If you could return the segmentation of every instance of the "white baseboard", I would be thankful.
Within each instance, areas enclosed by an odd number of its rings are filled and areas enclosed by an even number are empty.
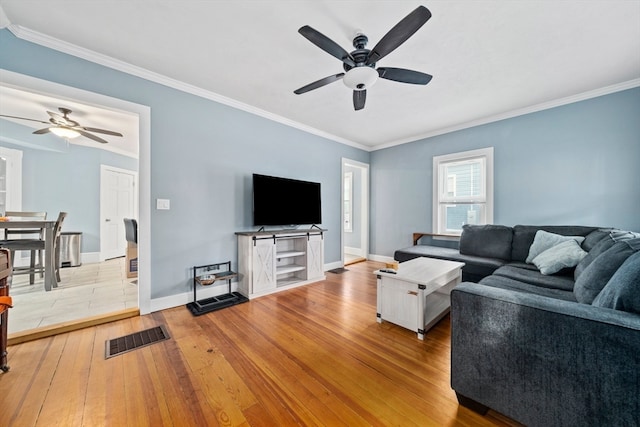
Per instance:
[[[81,253],[80,258],[81,264],[87,264],[96,263],[100,262],[99,252],[95,252],[91,253]],[[16,256],[16,259],[14,261],[14,266],[19,267],[24,267],[29,266],[30,262],[30,256],[29,251],[18,251],[23,252],[22,256]]]
[[[85,253],[81,253],[81,262],[84,264],[89,264],[96,263],[100,262],[100,253],[98,252],[91,252],[93,253],[83,252]]]
[[[193,290],[179,294],[159,298],[151,299],[151,303],[150,312],[153,312],[185,305],[194,300]],[[217,285],[210,285],[205,288],[201,286],[198,290],[197,295],[198,300],[221,295],[228,293],[228,283],[225,281]],[[232,281],[231,291],[233,292],[237,291],[237,281]]]
[[[346,247],[345,245],[344,249],[344,253],[351,255],[357,256],[364,257],[364,256],[363,252],[361,248],[351,247]]]
[[[186,304],[193,301],[193,290],[179,294],[159,298],[151,299],[150,306],[150,312],[153,312],[176,307]],[[197,296],[199,300],[205,298],[222,295],[228,292],[228,286],[226,282],[219,285],[212,285],[205,288],[199,288],[198,291]],[[336,262],[324,265],[324,272],[335,268],[339,268],[344,266],[340,260]],[[231,292],[237,292],[237,281],[232,281]]]
[[[344,267],[344,263],[340,261],[339,261],[328,264],[325,264],[324,266],[324,270],[325,272],[333,269],[338,268]]]

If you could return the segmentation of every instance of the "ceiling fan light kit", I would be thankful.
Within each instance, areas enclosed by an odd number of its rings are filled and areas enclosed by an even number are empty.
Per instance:
[[[59,126],[57,127],[53,127],[49,128],[50,131],[56,135],[63,138],[68,139],[78,138],[81,134],[71,128]]]
[[[376,69],[376,63],[397,48],[409,38],[431,18],[431,13],[425,6],[419,6],[391,29],[378,43],[372,50],[366,49],[368,38],[358,30],[352,42],[355,50],[348,52],[341,47],[335,42],[309,26],[303,26],[297,31],[303,36],[318,47],[341,61],[345,72],[326,77],[304,86],[294,91],[295,94],[302,94],[321,87],[341,79],[346,86],[353,91],[353,102],[355,110],[360,110],[364,108],[366,97],[366,90],[374,85],[378,78],[382,78],[393,81],[417,85],[426,85],[432,79],[432,75],[412,70],[386,67]]]
[[[374,85],[378,78],[378,72],[374,68],[367,66],[359,66],[352,68],[347,72],[343,78],[343,83],[349,88],[353,90],[364,90],[368,89]]]

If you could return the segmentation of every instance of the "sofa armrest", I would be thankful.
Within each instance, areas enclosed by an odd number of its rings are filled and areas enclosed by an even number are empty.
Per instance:
[[[640,340],[640,316],[633,314],[471,283],[462,283],[451,292],[451,384],[463,403],[472,401],[493,409],[529,426],[544,425],[640,425]]]

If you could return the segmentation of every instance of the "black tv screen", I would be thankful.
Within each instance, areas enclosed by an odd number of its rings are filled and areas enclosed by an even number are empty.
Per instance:
[[[321,187],[320,183],[311,182],[257,174],[253,174],[253,216],[254,226],[280,226],[309,224],[314,225],[321,224]]]

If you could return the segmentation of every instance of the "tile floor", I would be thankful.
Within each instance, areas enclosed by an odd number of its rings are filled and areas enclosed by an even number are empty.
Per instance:
[[[34,285],[29,285],[29,275],[17,275],[13,277],[10,289],[14,307],[10,311],[8,322],[8,332],[13,333],[102,314],[138,306],[138,295],[137,278],[126,279],[123,257],[99,263],[87,264],[77,267],[67,267],[60,270],[61,280],[58,287],[49,292],[45,292],[43,280],[37,276]]]

